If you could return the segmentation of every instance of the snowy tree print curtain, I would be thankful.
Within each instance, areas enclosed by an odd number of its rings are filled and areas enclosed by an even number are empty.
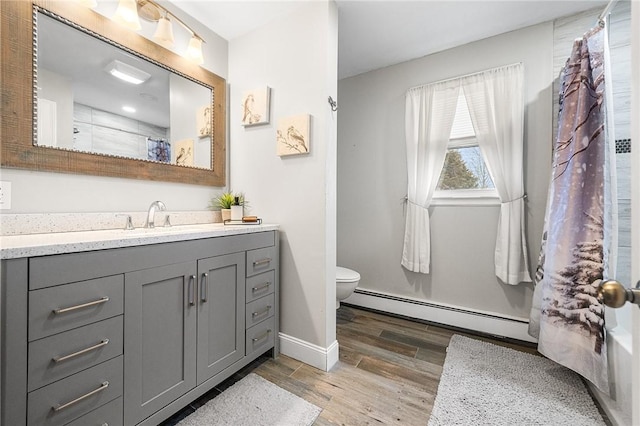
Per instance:
[[[539,339],[538,350],[547,357],[581,374],[604,392],[608,394],[607,355],[604,322],[604,306],[595,298],[599,281],[605,273],[611,251],[611,237],[615,227],[615,181],[611,179],[616,166],[611,164],[616,158],[611,154],[608,134],[612,130],[608,124],[605,97],[605,63],[606,31],[599,27],[575,41],[572,53],[561,74],[560,109],[558,132],[554,147],[553,165],[540,258],[535,280],[536,284],[529,333]]]

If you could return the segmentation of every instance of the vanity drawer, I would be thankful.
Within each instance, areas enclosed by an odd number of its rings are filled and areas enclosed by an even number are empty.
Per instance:
[[[246,279],[246,302],[248,303],[274,292],[275,284],[275,271],[272,270]]]
[[[276,247],[274,246],[247,251],[246,276],[248,277],[264,272],[275,269],[276,263]]]
[[[246,317],[245,322],[246,328],[249,328],[257,324],[274,315],[275,309],[275,295],[271,294],[247,304],[245,312]]]
[[[272,317],[252,327],[246,331],[246,341],[245,349],[247,357],[255,353],[257,354],[262,353],[274,346],[275,338],[275,318],[273,315]]]
[[[123,356],[113,359],[32,392],[28,396],[28,426],[49,426],[66,424],[122,395],[123,391]]]
[[[123,399],[120,397],[98,408],[68,424],[65,426],[119,426],[123,425]]]
[[[123,351],[123,316],[119,316],[85,326],[29,343],[28,382],[28,390],[31,391],[120,355]]]
[[[37,290],[29,291],[29,341],[35,340],[115,316],[123,313],[123,298],[124,278],[123,274]]]

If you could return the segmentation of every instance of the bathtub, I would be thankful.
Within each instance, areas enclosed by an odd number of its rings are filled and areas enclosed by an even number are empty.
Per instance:
[[[590,383],[589,387],[607,415],[614,425],[622,426],[631,425],[632,395],[632,376],[631,372],[632,364],[632,336],[630,332],[630,312],[624,312],[628,307],[617,313],[618,324],[607,332],[607,353],[609,365],[610,396],[603,393]]]

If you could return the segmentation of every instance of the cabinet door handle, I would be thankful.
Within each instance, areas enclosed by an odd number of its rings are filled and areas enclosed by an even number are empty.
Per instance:
[[[194,294],[194,284],[196,279],[196,275],[191,275],[189,280],[188,287],[188,302],[190,306],[194,306],[195,305]]]
[[[76,310],[85,308],[105,303],[109,301],[109,297],[105,296],[97,300],[64,308],[53,309],[53,314],[61,314],[69,312]]]
[[[64,404],[52,407],[53,412],[58,412],[69,407],[78,403],[85,399],[94,395],[107,389],[109,385],[109,381],[104,381],[100,387]]]
[[[253,266],[255,267],[270,263],[272,259],[270,258],[266,258],[258,260],[257,260],[253,262]]]
[[[208,294],[208,273],[204,273],[202,274],[201,285],[201,300],[203,303],[207,302]]]
[[[268,306],[260,311],[254,312],[252,313],[252,317],[254,317],[255,318],[257,316],[268,313],[269,311],[272,307],[273,306],[269,305]]]
[[[267,337],[272,330],[270,329],[267,330],[267,331],[258,337],[252,339],[253,344],[254,343]]]
[[[58,356],[51,359],[56,363],[62,362],[76,357],[85,353],[93,351],[105,346],[109,343],[109,339],[104,339],[99,343],[97,344],[78,351],[64,356]]]
[[[261,290],[265,288],[268,288],[271,284],[272,283],[268,281],[263,284],[255,287],[252,287],[252,292],[254,292],[254,293]]]

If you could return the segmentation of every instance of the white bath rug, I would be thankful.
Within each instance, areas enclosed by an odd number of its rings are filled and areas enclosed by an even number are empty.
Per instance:
[[[520,425],[604,426],[605,424],[583,382],[576,373],[545,358],[461,336],[454,334],[448,347],[442,375],[428,426],[477,425],[507,426]]]
[[[321,409],[255,374],[251,373],[178,423],[179,426],[240,426],[244,425],[259,426],[305,426],[312,425],[320,413]]]

